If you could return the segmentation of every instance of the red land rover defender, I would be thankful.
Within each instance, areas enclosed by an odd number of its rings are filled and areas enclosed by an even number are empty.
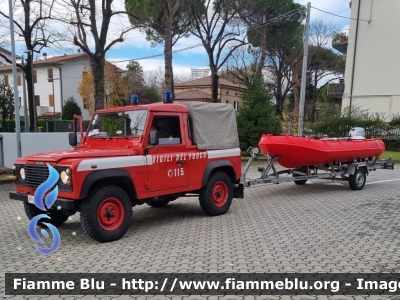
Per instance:
[[[153,207],[164,207],[171,201],[188,194],[198,194],[201,207],[206,214],[213,216],[224,214],[228,211],[233,198],[243,198],[243,186],[239,181],[241,174],[241,159],[234,108],[229,104],[189,102],[180,103],[161,103],[121,107],[96,111],[84,136],[82,130],[82,120],[76,116],[74,130],[69,137],[72,149],[42,153],[16,159],[14,167],[16,191],[8,193],[11,199],[22,200],[26,214],[30,219],[43,212],[33,204],[33,196],[37,187],[49,177],[48,164],[55,168],[60,174],[58,182],[58,199],[46,213],[52,218],[45,221],[57,226],[62,225],[70,215],[80,212],[82,228],[90,238],[104,243],[121,238],[129,228],[132,216],[132,206],[146,203]],[[81,144],[77,144],[77,120],[81,123]]]

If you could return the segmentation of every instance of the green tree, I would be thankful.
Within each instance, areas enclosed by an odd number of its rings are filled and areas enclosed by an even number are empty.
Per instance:
[[[240,0],[244,8],[237,11],[240,18],[248,27],[248,38],[253,48],[252,52],[258,57],[255,63],[256,75],[261,77],[264,69],[268,75],[267,85],[276,103],[275,109],[275,113],[282,119],[283,108],[286,97],[296,81],[291,79],[298,77],[296,73],[302,53],[301,35],[303,30],[301,23],[305,16],[304,9],[301,5],[291,0]]]
[[[249,42],[255,47],[259,47],[261,53],[257,68],[257,73],[260,76],[268,55],[270,51],[276,51],[281,48],[287,46],[289,51],[294,45],[294,41],[297,37],[301,23],[305,16],[303,6],[291,0],[238,0],[240,9],[237,10],[239,17],[248,27],[248,34]]]
[[[316,107],[315,121],[325,119],[335,115],[340,115],[341,111],[341,100],[342,99],[329,97],[327,91],[328,89],[328,85],[324,85],[318,89],[318,95]]]
[[[246,43],[245,36],[240,34],[239,26],[236,18],[237,12],[242,7],[236,7],[232,1],[218,0],[202,0],[201,3],[192,1],[191,6],[190,13],[194,23],[194,26],[191,32],[193,35],[199,38],[207,54],[211,73],[212,95],[213,102],[220,102],[221,99],[218,99],[218,87],[219,77],[218,72],[231,56],[234,51]]]
[[[173,92],[174,83],[173,80],[172,55],[172,46],[181,38],[187,36],[192,25],[190,17],[188,13],[189,5],[190,1],[202,1],[200,0],[125,0],[125,7],[130,16],[130,22],[135,26],[141,28],[147,34],[147,40],[151,41],[153,46],[160,43],[164,43],[165,78],[165,87]]]
[[[238,131],[241,149],[244,151],[250,146],[257,146],[258,143],[262,134],[279,134],[281,130],[281,126],[280,122],[274,113],[274,109],[270,102],[270,96],[261,79],[257,79],[248,85],[248,90],[243,95],[244,107],[239,112],[237,118]]]
[[[141,104],[147,104],[159,102],[163,101],[158,91],[154,86],[149,86],[151,87],[145,87],[143,91],[140,96],[139,100]]]
[[[138,94],[140,95],[143,91],[145,87],[143,67],[138,62],[134,60],[130,60],[126,67],[126,71],[124,75],[124,79],[126,83],[127,88],[127,92],[129,100],[128,102],[130,102],[130,96],[133,94]]]
[[[310,122],[314,121],[318,98],[319,98],[321,91],[325,91],[323,87],[327,86],[330,81],[335,80],[344,75],[345,66],[345,62],[342,55],[337,54],[330,49],[319,46],[309,46],[309,59],[307,77],[307,84],[311,87],[311,91],[306,94],[306,117]],[[329,80],[325,78],[330,78]]]
[[[5,80],[3,79],[0,83],[0,113],[2,120],[2,128],[6,128],[6,120],[9,119],[13,119],[14,115],[14,95],[12,91],[11,87],[5,84]]]
[[[81,116],[82,114],[81,108],[79,106],[76,101],[74,97],[69,97],[68,99],[64,101],[64,105],[62,111],[62,120],[73,120],[73,116],[74,114],[79,115]]]

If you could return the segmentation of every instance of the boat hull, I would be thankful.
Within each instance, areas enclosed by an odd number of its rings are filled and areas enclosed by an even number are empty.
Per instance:
[[[336,162],[344,163],[371,157],[377,157],[384,152],[385,146],[382,140],[378,139],[326,139],[318,140],[306,137],[280,136],[276,136],[263,134],[258,145],[261,151],[265,156],[269,155],[273,157],[280,156],[278,163],[286,168],[293,168],[305,166],[323,165]]]

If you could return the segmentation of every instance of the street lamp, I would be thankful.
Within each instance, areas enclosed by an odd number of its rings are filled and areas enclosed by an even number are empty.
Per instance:
[[[48,78],[48,82],[51,82],[52,84],[52,88],[53,104],[53,116],[54,128],[54,132],[56,132],[56,127],[55,110],[55,104],[54,87],[54,80],[58,80],[61,78]]]
[[[14,28],[13,9],[12,2],[13,1],[9,0],[9,15],[10,27],[10,31],[12,54],[12,70],[14,95],[14,103],[16,130],[17,152],[17,157],[21,157],[21,137],[20,126],[19,105],[18,92],[17,85],[15,84],[17,81],[16,57],[15,44]]]

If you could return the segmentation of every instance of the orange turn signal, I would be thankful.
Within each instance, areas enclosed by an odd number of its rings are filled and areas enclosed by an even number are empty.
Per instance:
[[[17,181],[18,178],[15,174],[13,178],[15,182],[16,181]]]
[[[68,180],[67,183],[68,186],[72,186],[72,184],[71,180]]]

